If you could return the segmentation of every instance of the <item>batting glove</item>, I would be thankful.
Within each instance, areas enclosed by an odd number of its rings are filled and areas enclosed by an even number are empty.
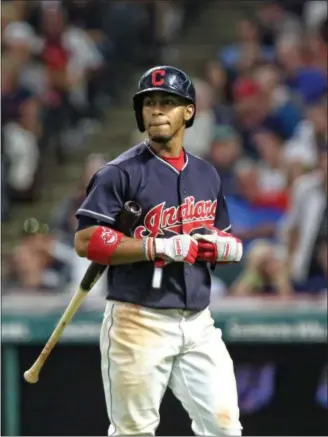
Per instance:
[[[242,242],[231,234],[215,229],[208,235],[194,234],[193,237],[198,243],[198,249],[197,260],[212,263],[219,263],[238,262],[242,259],[243,251],[243,247]]]
[[[155,254],[155,258],[160,258],[163,260],[171,262],[186,262],[191,264],[195,263],[198,251],[198,242],[191,236],[187,234],[179,235],[169,238],[157,238],[154,240]]]

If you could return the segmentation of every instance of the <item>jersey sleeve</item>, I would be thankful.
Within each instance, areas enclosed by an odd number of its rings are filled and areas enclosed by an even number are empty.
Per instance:
[[[221,183],[217,201],[217,206],[215,218],[215,222],[214,224],[216,228],[222,231],[229,232],[231,232],[231,226],[229,214],[226,201],[224,196],[223,194],[222,185]]]
[[[86,191],[86,197],[82,204],[75,214],[82,227],[85,227],[85,223],[95,224],[101,222],[102,224],[113,225],[115,222],[116,218],[123,208],[126,200],[127,184],[127,174],[118,167],[113,165],[108,165],[95,175],[90,182]]]

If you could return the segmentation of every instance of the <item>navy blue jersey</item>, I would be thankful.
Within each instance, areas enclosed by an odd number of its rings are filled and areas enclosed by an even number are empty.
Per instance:
[[[141,207],[143,212],[134,230],[134,238],[152,237],[157,238],[168,238],[180,233],[202,233],[204,226],[214,226],[221,230],[230,230],[230,222],[219,176],[211,164],[187,152],[185,165],[181,173],[154,152],[146,141],[124,153],[103,167],[92,179],[87,189],[87,196],[76,215],[79,221],[78,229],[98,224],[115,227],[115,221],[125,202],[134,199]],[[153,289],[151,284],[154,268],[153,262],[147,261],[116,266],[111,266],[108,270],[108,291],[107,298],[153,308],[174,308],[192,310],[201,310],[209,305],[211,280],[207,263],[197,262],[193,265],[182,263],[169,263],[164,267],[162,285],[160,289]]]

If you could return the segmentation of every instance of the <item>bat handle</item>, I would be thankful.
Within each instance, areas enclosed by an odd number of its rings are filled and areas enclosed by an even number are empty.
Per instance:
[[[36,360],[33,365],[29,369],[24,372],[24,377],[25,381],[31,384],[38,382],[40,372],[51,352],[59,340],[64,330],[67,325],[71,320],[78,309],[87,295],[88,291],[84,290],[80,287],[75,293],[61,318],[60,319],[55,328],[49,339]]]
[[[41,354],[33,365],[32,366],[32,367],[24,372],[24,377],[25,381],[31,384],[34,384],[38,382],[39,378],[39,374],[42,368],[45,361],[45,359],[41,358]]]
[[[156,260],[154,264],[154,269],[152,281],[152,287],[156,289],[158,289],[160,288],[162,283],[163,269],[165,262],[164,260]]]

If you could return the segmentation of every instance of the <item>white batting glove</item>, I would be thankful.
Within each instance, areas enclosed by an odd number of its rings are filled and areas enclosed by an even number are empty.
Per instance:
[[[179,235],[169,238],[155,238],[154,242],[155,252],[155,258],[160,258],[163,260],[171,262],[186,262],[191,264],[195,263],[198,251],[198,242],[191,236],[187,234]]]
[[[200,234],[194,234],[193,238],[198,241],[198,251],[197,260],[213,263],[240,262],[243,255],[243,247],[242,242],[231,234],[218,230],[214,230],[209,234],[204,235]]]

